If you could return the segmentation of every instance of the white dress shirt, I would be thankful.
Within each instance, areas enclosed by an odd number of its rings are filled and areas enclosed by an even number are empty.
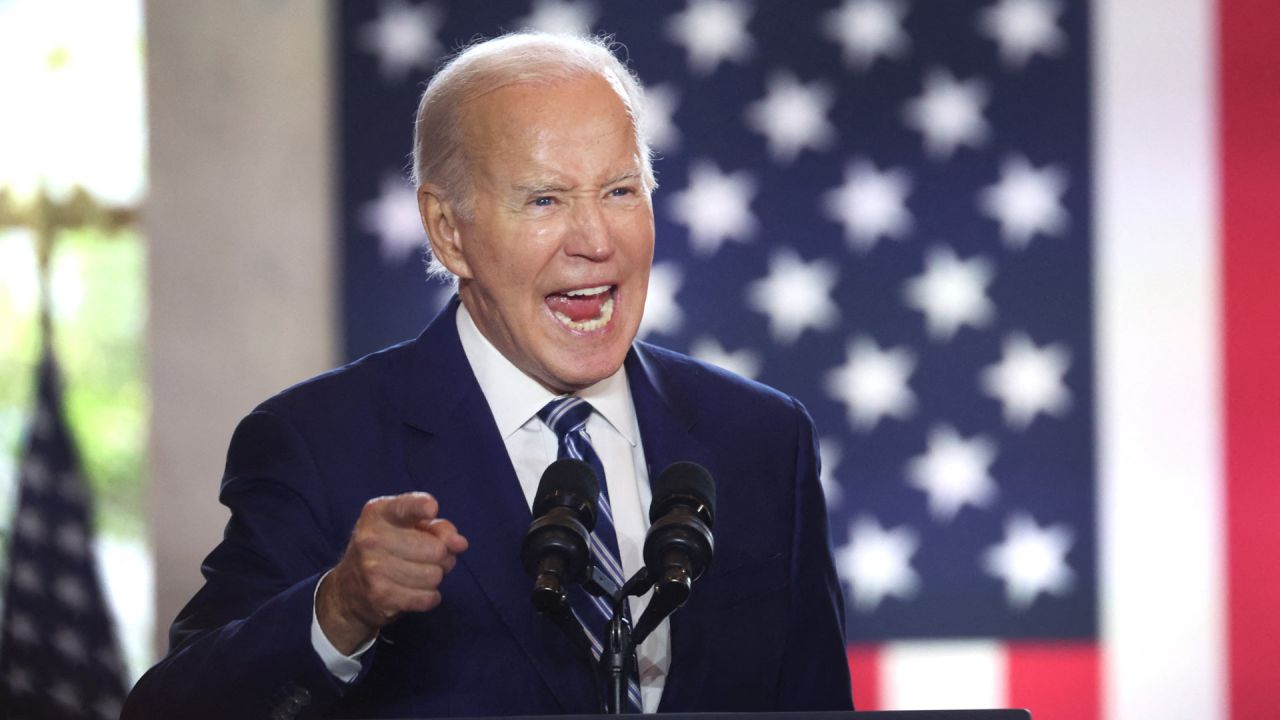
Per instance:
[[[647,514],[651,499],[649,480],[629,385],[623,368],[594,385],[575,394],[591,403],[595,411],[588,420],[585,430],[604,468],[623,570],[628,579],[643,566],[643,544],[649,524]],[[513,465],[525,499],[530,508],[543,470],[557,459],[558,441],[554,432],[536,416],[538,411],[557,396],[518,369],[481,334],[466,308],[460,305],[455,318],[463,350],[488,404]],[[664,620],[637,649],[643,712],[656,713],[670,663],[669,623]],[[332,674],[347,683],[356,677],[360,668],[359,657],[372,645],[372,641],[347,657],[334,648],[319,627],[318,619],[312,619],[312,644]],[[633,620],[638,620],[650,600],[651,593],[629,600]],[[449,517],[449,509],[441,506],[441,517]],[[468,528],[458,528],[465,537]]]

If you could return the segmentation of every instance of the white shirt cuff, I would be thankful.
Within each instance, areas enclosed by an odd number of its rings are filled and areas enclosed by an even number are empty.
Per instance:
[[[377,637],[371,639],[358,648],[350,655],[344,655],[334,647],[321,628],[315,608],[315,595],[328,572],[326,572],[317,584],[313,600],[313,617],[311,627],[311,640],[313,648],[331,674],[343,683],[350,683],[357,677],[362,667],[360,659],[372,646]]]

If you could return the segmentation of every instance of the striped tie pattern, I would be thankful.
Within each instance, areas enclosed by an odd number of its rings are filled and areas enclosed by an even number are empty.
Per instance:
[[[594,408],[578,396],[564,396],[551,401],[537,415],[558,437],[558,458],[573,458],[585,462],[594,469],[600,484],[596,524],[590,535],[590,548],[594,564],[620,587],[626,579],[622,570],[603,466],[584,428]],[[613,617],[609,599],[592,596],[579,586],[571,590],[570,601],[574,614],[586,630],[595,657],[599,660],[603,647],[601,639],[606,625]],[[641,712],[640,690],[637,677],[634,672],[628,683],[628,698],[632,712]]]

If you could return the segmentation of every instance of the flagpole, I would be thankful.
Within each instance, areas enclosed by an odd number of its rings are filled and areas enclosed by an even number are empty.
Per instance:
[[[38,317],[40,332],[40,364],[52,359],[52,288],[51,265],[56,231],[49,219],[51,201],[46,190],[42,187],[34,203],[36,208],[31,219],[35,234],[38,283]]]

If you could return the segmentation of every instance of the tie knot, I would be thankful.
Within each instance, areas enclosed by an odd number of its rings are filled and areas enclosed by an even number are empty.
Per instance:
[[[547,426],[551,428],[558,438],[562,439],[567,435],[582,428],[592,413],[593,409],[590,403],[577,396],[563,396],[555,399],[548,403],[538,412],[538,416]]]

